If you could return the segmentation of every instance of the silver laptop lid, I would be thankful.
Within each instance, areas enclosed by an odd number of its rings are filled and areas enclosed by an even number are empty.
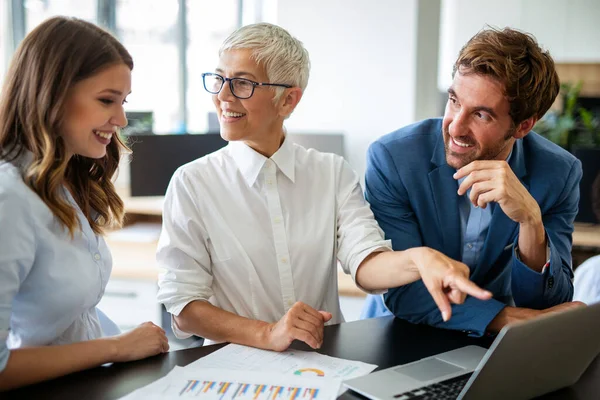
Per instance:
[[[545,394],[574,384],[600,352],[600,304],[560,313],[553,313],[522,323],[515,324],[504,328],[500,333],[461,393],[459,399],[526,399]]]

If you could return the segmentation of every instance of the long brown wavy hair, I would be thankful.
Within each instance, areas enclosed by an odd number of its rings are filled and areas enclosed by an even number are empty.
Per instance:
[[[111,34],[88,22],[79,19],[63,17],[54,17],[45,21],[26,36],[15,53],[5,79],[0,101],[0,157],[7,161],[12,161],[28,150],[32,156],[32,162],[27,165],[23,178],[25,182],[45,203],[72,235],[80,227],[75,209],[63,195],[63,185],[67,184],[95,233],[100,234],[107,228],[122,226],[125,205],[117,194],[111,180],[117,169],[122,152],[129,151],[117,133],[112,139],[103,158],[93,159],[81,156],[66,157],[65,144],[61,134],[61,127],[65,114],[65,106],[70,89],[77,83],[98,73],[108,67],[123,63],[133,70],[133,62],[129,53]]]

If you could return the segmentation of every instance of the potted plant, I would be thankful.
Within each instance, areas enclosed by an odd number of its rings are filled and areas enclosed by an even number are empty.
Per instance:
[[[566,83],[561,85],[561,91],[563,103],[562,109],[548,111],[536,125],[534,131],[569,151],[582,162],[583,175],[580,185],[580,195],[579,212],[575,221],[598,223],[599,221],[593,211],[592,202],[592,185],[594,181],[600,174],[600,118],[578,104],[578,99],[582,84],[581,81],[575,84]]]

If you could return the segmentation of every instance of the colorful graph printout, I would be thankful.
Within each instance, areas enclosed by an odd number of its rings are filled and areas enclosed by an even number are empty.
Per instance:
[[[345,380],[365,375],[374,370],[378,366],[352,360],[348,360],[327,356],[319,353],[289,349],[283,352],[276,352],[253,348],[235,344],[229,344],[206,356],[201,358],[189,365],[190,368],[216,368],[233,370],[257,371],[318,377],[333,378]]]
[[[319,398],[319,388],[299,386],[286,386],[259,384],[252,384],[241,382],[220,382],[210,381],[188,380],[181,389],[178,397],[197,397],[215,399],[264,400],[315,400]]]
[[[190,369],[186,367],[176,367],[166,376],[145,387],[134,392],[121,400],[127,400],[180,399],[191,398],[207,400],[335,400],[342,381],[335,379],[329,379],[315,376],[307,377],[295,375],[288,375],[251,371],[235,371],[215,369]]]

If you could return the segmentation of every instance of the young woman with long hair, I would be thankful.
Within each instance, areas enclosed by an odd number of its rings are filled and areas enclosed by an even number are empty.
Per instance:
[[[5,79],[0,101],[0,390],[18,387],[107,363],[135,360],[168,351],[168,343],[163,329],[149,322],[125,334],[109,337],[101,321],[110,322],[96,307],[102,296],[111,272],[112,260],[102,234],[108,228],[121,226],[125,209],[111,181],[117,169],[121,153],[127,149],[119,137],[119,129],[128,124],[122,107],[131,89],[132,58],[125,48],[110,34],[90,23],[78,19],[55,17],[44,22],[27,35],[17,50]]]

